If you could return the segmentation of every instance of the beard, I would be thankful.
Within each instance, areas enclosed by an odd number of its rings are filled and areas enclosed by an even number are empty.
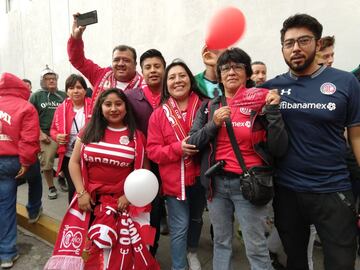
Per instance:
[[[293,64],[290,59],[290,61],[284,58],[286,63],[291,70],[295,72],[301,72],[305,70],[312,64],[315,59],[316,55],[316,50],[314,50],[312,54],[308,56],[309,57],[305,59],[304,63],[300,65],[298,64]]]

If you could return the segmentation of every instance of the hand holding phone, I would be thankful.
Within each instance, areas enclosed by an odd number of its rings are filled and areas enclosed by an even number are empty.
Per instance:
[[[92,24],[98,23],[97,12],[96,10],[93,11],[77,15],[76,17],[77,25],[80,26],[86,26]]]

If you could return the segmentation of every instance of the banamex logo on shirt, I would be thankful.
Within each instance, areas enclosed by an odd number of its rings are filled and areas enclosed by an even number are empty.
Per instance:
[[[336,87],[333,83],[327,82],[325,83],[323,83],[320,87],[321,94],[322,93],[326,95],[331,95],[335,93],[336,91]]]

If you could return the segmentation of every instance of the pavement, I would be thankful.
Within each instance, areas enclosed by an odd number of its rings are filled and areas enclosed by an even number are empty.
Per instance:
[[[32,270],[43,269],[47,260],[51,255],[54,244],[61,220],[65,213],[67,208],[67,193],[63,192],[58,187],[58,198],[50,201],[47,197],[47,188],[44,180],[43,185],[44,189],[43,198],[43,214],[35,225],[28,225],[25,206],[27,201],[28,184],[24,184],[18,187],[18,203],[17,207],[18,215],[18,245],[20,257],[16,262],[12,269],[19,270]],[[204,212],[204,224],[198,250],[198,256],[202,266],[202,270],[212,270],[212,244],[209,231],[210,227],[208,212]],[[162,269],[166,270],[171,269],[170,244],[170,240],[169,236],[161,236],[159,244],[159,248],[156,257],[159,262]],[[234,248],[233,250],[234,270],[242,269],[250,269],[248,262],[246,258],[244,244],[238,238],[234,237],[233,244]],[[314,270],[323,270],[322,261],[322,250],[318,248],[314,248]],[[357,262],[356,270],[360,270],[360,261],[358,257]]]

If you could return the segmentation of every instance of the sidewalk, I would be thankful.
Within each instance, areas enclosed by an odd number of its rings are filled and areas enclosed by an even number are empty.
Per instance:
[[[67,208],[67,193],[61,192],[59,187],[58,199],[50,201],[47,197],[47,189],[44,182],[43,205],[44,211],[38,223],[34,225],[27,224],[26,210],[24,206],[27,201],[28,184],[24,184],[18,187],[18,224],[33,232],[37,235],[53,244],[62,218]],[[35,238],[30,242],[27,240],[29,236],[20,233],[18,241],[21,256],[17,262],[13,269],[30,269],[34,270],[38,269],[42,269],[47,259],[51,254],[52,245],[44,247],[44,243]],[[210,224],[207,211],[204,214],[204,224],[199,247],[198,254],[203,270],[212,270],[212,245],[209,232]],[[170,241],[169,236],[161,236],[158,250],[157,257],[162,269],[166,270],[171,269],[170,246]],[[234,248],[233,252],[235,269],[249,269],[249,265],[246,258],[245,251],[243,243],[234,237]],[[314,247],[314,268],[317,270],[323,270],[322,263],[322,250]],[[33,250],[46,250],[47,251],[34,254]],[[356,269],[360,270],[360,261],[358,257]],[[33,267],[33,265],[38,265],[39,268]]]

